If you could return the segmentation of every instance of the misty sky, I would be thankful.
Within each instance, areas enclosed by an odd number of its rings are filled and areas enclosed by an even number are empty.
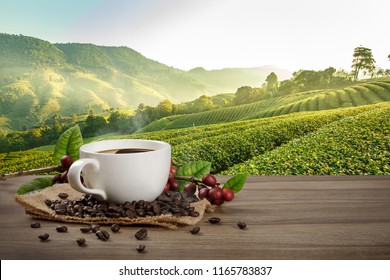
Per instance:
[[[210,70],[231,67],[252,67],[266,65],[274,65],[294,71],[301,69],[324,69],[330,66],[350,71],[354,48],[361,45],[372,49],[374,57],[379,67],[390,68],[390,63],[387,57],[390,53],[390,0],[328,0],[324,1],[304,0],[120,0],[0,0],[0,33],[19,34],[36,37],[54,43],[78,42],[112,46],[128,46],[148,57],[173,67],[185,70],[200,66]]]

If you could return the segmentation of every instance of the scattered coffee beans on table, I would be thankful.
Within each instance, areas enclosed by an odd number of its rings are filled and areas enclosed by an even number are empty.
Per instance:
[[[85,245],[86,241],[84,238],[77,238],[76,241],[79,246],[81,246]]]
[[[80,230],[82,233],[87,233],[91,231],[91,226],[87,227],[81,227]]]
[[[221,219],[217,217],[212,217],[207,220],[212,224],[216,224],[219,223]]]
[[[200,227],[198,226],[193,226],[195,227],[191,227],[189,230],[192,234],[196,234],[200,231]]]
[[[145,249],[145,245],[139,245],[139,247],[135,249],[140,253],[143,252]]]
[[[92,232],[95,233],[100,229],[100,225],[98,224],[92,224],[91,227],[90,226]]]
[[[57,232],[67,232],[68,230],[69,229],[65,226],[57,226],[56,228]]]
[[[110,234],[105,230],[98,230],[96,233],[96,235],[99,239],[103,241],[107,241],[110,237]]]
[[[40,240],[44,241],[48,240],[49,236],[49,234],[47,233],[43,234],[38,236]]]
[[[39,222],[32,222],[31,224],[31,228],[40,228],[40,226],[41,226]]]
[[[135,233],[135,235],[136,239],[141,240],[145,238],[146,238],[148,233],[146,228],[143,228],[141,229]]]
[[[238,223],[237,221],[237,226],[241,229],[243,230],[244,229],[247,227],[246,223],[239,221]]]
[[[110,228],[111,228],[111,231],[115,233],[119,231],[120,230],[120,226],[117,224],[112,224]]]

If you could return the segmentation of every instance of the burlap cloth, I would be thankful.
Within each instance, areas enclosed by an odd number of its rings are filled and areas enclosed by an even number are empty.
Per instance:
[[[67,193],[68,195],[67,200],[76,200],[81,198],[84,194],[75,190],[68,184],[56,184],[40,191],[21,195],[17,194],[15,196],[15,201],[20,205],[25,208],[26,213],[37,219],[51,220],[71,223],[100,224],[112,224],[116,223],[120,225],[155,225],[175,229],[179,225],[194,225],[200,221],[203,217],[205,212],[210,212],[214,211],[214,207],[205,199],[199,201],[191,204],[200,215],[198,217],[165,215],[130,218],[120,217],[122,218],[93,217],[83,218],[66,215],[59,215],[44,203],[45,199],[54,200],[59,199],[58,194],[61,193]]]

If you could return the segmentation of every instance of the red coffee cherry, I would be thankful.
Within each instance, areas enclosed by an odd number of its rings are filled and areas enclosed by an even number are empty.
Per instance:
[[[228,188],[226,188],[222,190],[223,192],[223,198],[225,201],[229,201],[233,200],[234,196],[234,192],[230,189]]]
[[[197,185],[194,183],[190,183],[186,185],[185,184],[184,191],[189,194],[194,194],[197,188]]]
[[[214,175],[210,174],[207,174],[202,177],[202,182],[206,185],[211,187],[215,187],[217,183],[217,180]]]
[[[210,190],[206,187],[204,188],[203,188],[199,190],[198,195],[199,199],[203,199],[207,197],[208,197],[209,191]]]
[[[222,198],[223,194],[223,193],[222,189],[218,187],[214,187],[209,190],[209,197],[213,200],[217,200]]]
[[[71,156],[67,155],[65,155],[60,159],[61,167],[63,167],[65,169],[69,169],[72,164],[73,164],[73,160]]]

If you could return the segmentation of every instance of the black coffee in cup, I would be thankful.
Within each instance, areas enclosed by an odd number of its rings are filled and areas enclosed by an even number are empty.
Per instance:
[[[138,148],[125,148],[123,149],[113,149],[100,151],[97,153],[108,154],[126,154],[137,153],[141,153],[153,151],[152,149]]]

